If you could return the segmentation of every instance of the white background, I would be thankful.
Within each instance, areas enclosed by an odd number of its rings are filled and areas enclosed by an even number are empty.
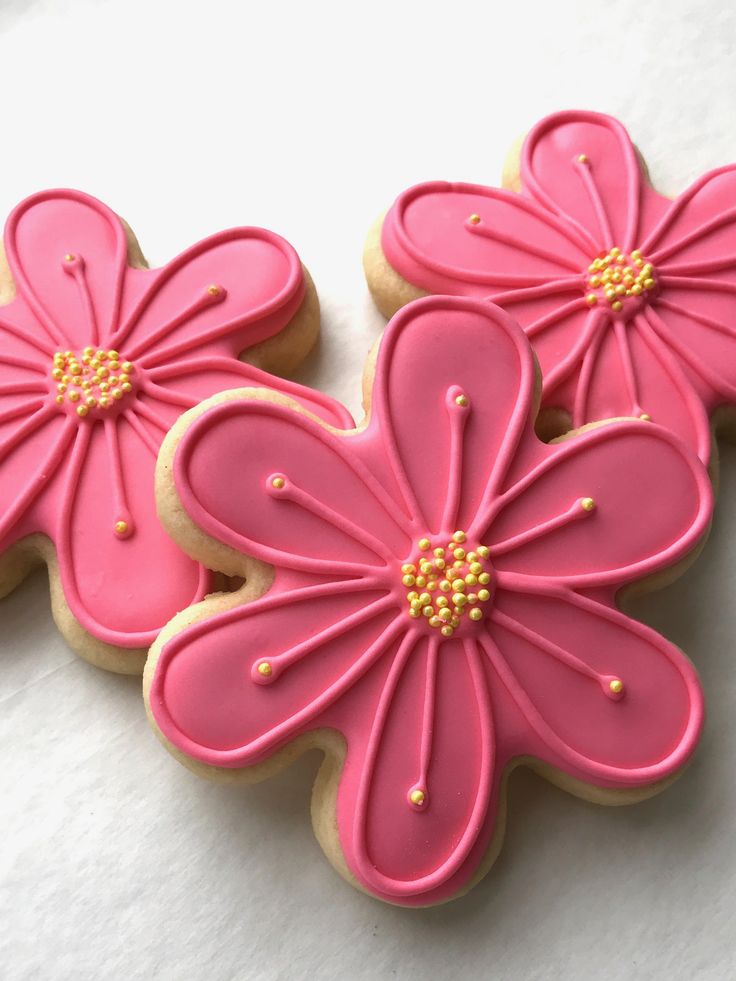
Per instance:
[[[307,811],[316,755],[258,788],[232,790],[211,786],[187,773],[160,747],[145,722],[139,680],[106,675],[75,658],[52,627],[45,574],[37,574],[0,605],[0,977],[10,979],[439,979],[733,979],[736,975],[736,658],[736,451],[724,448],[720,501],[712,540],[697,565],[675,586],[638,604],[637,613],[682,646],[699,666],[710,709],[702,748],[687,774],[663,796],[634,808],[609,810],[582,803],[522,772],[512,780],[510,828],[502,856],[490,876],[469,897],[430,911],[388,908],[354,891],[333,872],[313,838]],[[546,112],[576,106],[616,113],[630,128],[661,191],[674,194],[704,170],[736,159],[736,18],[732,4],[670,2],[447,4],[175,2],[152,0],[0,0],[0,215],[37,188],[71,185],[100,196],[132,224],[152,265],[161,263],[207,233],[235,224],[264,224],[291,239],[314,274],[323,301],[323,341],[299,377],[345,400],[357,414],[362,359],[384,324],[367,296],[360,265],[363,238],[371,222],[405,185],[434,177],[496,183],[508,145]]]

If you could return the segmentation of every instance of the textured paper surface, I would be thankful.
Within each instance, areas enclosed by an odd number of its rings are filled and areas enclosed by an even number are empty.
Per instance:
[[[683,647],[700,668],[708,702],[707,728],[699,755],[679,783],[657,799],[633,808],[605,809],[575,800],[525,772],[512,779],[510,823],[505,849],[493,872],[470,896],[441,909],[411,912],[382,906],[344,884],[322,856],[309,824],[309,794],[317,756],[253,789],[211,787],[185,771],[160,747],[145,722],[139,680],[106,675],[77,660],[60,639],[50,617],[45,574],[37,574],[0,606],[0,975],[4,981],[23,979],[413,979],[732,979],[736,974],[736,656],[736,451],[724,448],[719,506],[712,540],[695,568],[669,590],[636,604],[636,612]],[[509,144],[547,111],[574,106],[610,110],[627,122],[660,188],[672,194],[706,169],[736,159],[734,116],[736,17],[729,5],[557,3],[553,5],[405,4],[261,4],[2,0],[0,4],[0,77],[3,92],[0,215],[38,187],[72,185],[99,195],[132,224],[151,263],[159,264],[210,231],[236,224],[263,224],[291,238],[313,273],[323,301],[324,338],[299,377],[344,399],[359,416],[361,363],[383,326],[367,295],[359,263],[367,227],[405,185],[434,177],[496,182]]]

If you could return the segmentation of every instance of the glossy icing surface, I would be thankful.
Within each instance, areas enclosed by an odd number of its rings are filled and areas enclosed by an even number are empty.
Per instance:
[[[303,272],[296,253],[281,237],[259,228],[235,228],[202,241],[159,270],[129,268],[125,229],[119,218],[98,200],[74,190],[40,192],[17,206],[6,223],[5,248],[17,296],[0,310],[0,552],[34,532],[46,535],[55,546],[65,598],[76,619],[93,637],[120,648],[148,647],[165,621],[208,589],[209,575],[183,554],[163,532],[155,512],[154,465],[164,434],[183,411],[219,390],[249,386],[276,386],[338,426],[350,426],[350,416],[335,402],[237,361],[237,354],[280,331],[296,313],[304,296]]]
[[[172,744],[195,759],[220,767],[242,767],[262,761],[303,732],[331,726],[344,734],[348,748],[337,797],[338,840],[351,872],[363,887],[381,898],[409,905],[431,904],[454,894],[471,880],[494,832],[504,767],[517,756],[532,756],[582,781],[608,788],[638,788],[663,779],[681,767],[695,748],[702,721],[701,694],[695,671],[677,648],[618,610],[614,598],[618,586],[662,570],[684,558],[706,531],[713,503],[710,484],[701,461],[665,428],[636,420],[613,422],[556,444],[542,444],[533,433],[534,367],[530,348],[520,328],[496,306],[469,298],[431,297],[404,307],[388,325],[377,358],[370,421],[356,433],[336,434],[286,406],[248,398],[214,404],[189,425],[175,451],[173,473],[177,492],[188,513],[208,536],[275,566],[275,581],[261,599],[193,624],[162,645],[148,696],[157,725]]]
[[[610,116],[572,110],[546,117],[529,132],[521,153],[521,193],[470,184],[435,182],[418,185],[402,193],[387,214],[382,233],[382,248],[391,266],[406,280],[430,292],[489,297],[520,321],[534,345],[544,375],[543,405],[567,410],[575,428],[588,421],[624,415],[647,416],[683,436],[706,462],[710,452],[709,414],[720,405],[736,402],[736,164],[707,173],[673,201],[656,193],[648,183],[626,129]],[[601,283],[605,270],[619,278]],[[594,264],[609,259],[603,270]],[[645,267],[649,274],[635,282]]]

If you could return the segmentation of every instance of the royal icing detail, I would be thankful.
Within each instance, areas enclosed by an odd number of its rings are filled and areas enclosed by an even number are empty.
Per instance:
[[[655,192],[645,179],[632,142],[622,125],[608,116],[585,111],[556,113],[537,124],[527,136],[521,155],[521,193],[469,184],[436,182],[418,185],[402,193],[389,211],[382,228],[382,248],[391,266],[407,281],[430,292],[489,297],[520,321],[534,345],[544,376],[543,406],[565,408],[576,428],[589,421],[625,415],[648,417],[683,436],[707,463],[712,446],[708,417],[719,405],[736,403],[736,252],[732,246],[736,216],[736,165],[719,168],[703,176],[672,202]]]
[[[159,525],[154,502],[154,466],[164,434],[183,411],[220,390],[247,386],[276,387],[335,425],[350,426],[350,416],[335,402],[237,361],[238,353],[278,332],[296,313],[304,296],[304,280],[297,254],[282,238],[259,228],[232,229],[200,242],[159,270],[129,268],[125,228],[115,214],[94,198],[79,192],[64,190],[39,193],[19,204],[6,223],[5,248],[17,295],[0,310],[0,552],[35,532],[49,537],[55,548],[65,598],[76,620],[95,638],[118,648],[147,648],[169,617],[208,590],[209,575],[175,546]]]
[[[520,328],[498,308],[473,298],[431,297],[406,306],[388,325],[378,353],[369,422],[354,433],[338,434],[286,406],[253,398],[212,403],[188,427],[174,451],[172,481],[187,513],[206,535],[276,568],[273,584],[260,599],[197,622],[165,641],[152,665],[147,698],[157,726],[175,748],[212,766],[237,768],[259,763],[305,732],[324,729],[342,732],[347,748],[337,796],[337,833],[348,867],[361,886],[382,899],[414,906],[436,902],[455,894],[472,880],[494,833],[504,770],[517,757],[531,757],[598,788],[635,788],[655,783],[678,771],[695,748],[702,721],[701,695],[694,669],[676,647],[619,611],[613,598],[621,585],[661,571],[686,557],[707,529],[712,506],[711,486],[701,461],[665,428],[632,420],[612,422],[555,444],[544,445],[534,434],[535,372],[531,350]]]

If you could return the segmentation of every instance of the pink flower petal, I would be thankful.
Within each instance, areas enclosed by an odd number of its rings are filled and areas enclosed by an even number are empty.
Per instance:
[[[150,646],[163,625],[177,612],[206,593],[210,581],[202,568],[182,553],[164,531],[156,515],[154,492],[154,454],[122,416],[103,425],[81,426],[64,477],[64,485],[55,502],[58,521],[56,537],[60,571],[66,600],[77,620],[89,632],[102,641],[119,647],[138,648]],[[118,534],[115,527],[120,520],[127,521],[127,534]]]
[[[359,455],[361,445],[370,460],[372,447],[366,433],[350,438],[335,436],[309,417],[290,408],[263,400],[237,399],[212,406],[189,427],[179,445],[174,459],[174,477],[184,508],[205,533],[238,550],[275,565],[328,574],[376,575],[409,551],[407,524],[397,507]],[[213,482],[212,473],[226,476]]]
[[[300,733],[395,645],[401,626],[379,592],[356,589],[354,583],[330,584],[275,591],[256,601],[221,614],[178,634],[162,648],[150,691],[150,705],[158,726],[170,742],[194,757],[212,765],[238,767],[258,762]],[[271,670],[267,676],[258,671],[265,663]]]
[[[493,826],[489,820],[494,788],[495,739],[484,658],[474,641],[436,643],[419,634],[406,639],[387,671],[383,670],[371,692],[362,690],[352,712],[353,718],[373,718],[372,725],[348,724],[348,755],[340,785],[337,808],[341,844],[352,873],[373,893],[391,900],[433,902],[460,889],[474,873]]]
[[[499,501],[500,513],[483,539],[491,550],[491,560],[499,573],[535,580],[555,579],[583,587],[634,580],[672,565],[695,547],[708,526],[713,492],[706,472],[695,455],[666,429],[650,423],[621,421],[591,429],[571,439],[552,445],[538,444],[537,459]],[[594,506],[586,510],[585,499],[592,499]]]
[[[196,350],[198,354],[215,353],[235,355],[278,332],[296,313],[304,296],[304,279],[301,265],[294,249],[281,237],[265,229],[244,227],[220,232],[194,245],[162,268],[146,275],[151,283],[111,340],[131,359],[140,358],[145,365],[166,363],[173,357]]]
[[[569,227],[530,199],[502,189],[459,183],[431,182],[412,187],[399,196],[386,217],[382,233],[382,247],[391,265],[408,281],[432,292],[485,297],[496,290],[577,279],[591,261],[587,251],[577,242]]]
[[[593,249],[588,261],[601,249],[606,251],[615,245],[627,252],[638,246],[640,238],[669,205],[668,201],[655,193],[643,179],[633,143],[622,125],[612,117],[585,111],[566,111],[549,116],[538,123],[528,134],[522,151],[521,174],[524,191],[562,218],[568,219],[582,238],[587,237]]]
[[[378,354],[373,411],[410,513],[421,516],[421,534],[467,528],[483,501],[490,500],[513,456],[524,429],[529,430],[534,374],[531,352],[519,327],[498,308],[478,300],[431,296],[399,311],[387,329]]]
[[[18,290],[38,320],[41,336],[54,347],[77,349],[104,342],[116,325],[126,264],[127,247],[124,229],[118,216],[94,198],[77,190],[44,191],[26,199],[10,214],[5,231],[5,243],[9,264]]]
[[[526,736],[518,739],[517,752],[527,753],[583,781],[599,786],[632,787],[658,782],[673,774],[688,760],[697,742],[703,719],[702,695],[695,670],[682,653],[658,634],[608,606],[571,594],[568,599],[548,596],[501,593],[497,595],[497,611],[485,649],[503,687],[514,702],[526,726]],[[615,693],[610,686],[620,682],[621,690]]]

